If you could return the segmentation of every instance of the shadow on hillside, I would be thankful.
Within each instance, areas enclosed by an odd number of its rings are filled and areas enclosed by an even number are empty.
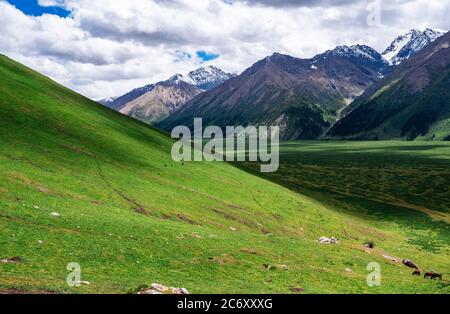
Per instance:
[[[289,167],[281,174],[263,174],[259,172],[259,166],[255,163],[235,163],[234,165],[242,170],[282,186],[300,194],[307,196],[320,202],[329,209],[358,217],[375,226],[380,222],[393,222],[400,226],[408,235],[410,243],[420,246],[422,249],[434,252],[450,242],[450,225],[443,221],[434,220],[425,213],[412,209],[386,203],[382,201],[358,196],[356,192],[353,196],[351,190],[344,194],[327,188],[326,184],[315,187],[311,185],[306,186],[300,182],[307,180],[307,176],[303,177],[301,172],[295,172],[295,164],[302,163],[309,166],[322,167],[335,167],[338,173],[343,166],[363,166],[370,169],[373,165],[374,174],[381,167],[397,166],[414,168],[428,166],[438,169],[450,170],[450,163],[448,159],[440,159],[433,155],[421,154],[410,155],[404,152],[413,151],[426,151],[444,148],[450,150],[450,145],[439,144],[429,145],[402,146],[391,143],[386,147],[382,146],[376,147],[368,147],[364,145],[361,150],[346,146],[342,143],[330,146],[328,142],[303,142],[299,143],[282,143],[280,167],[283,171],[283,164]],[[317,176],[326,175],[318,170]],[[424,233],[430,235],[424,237]],[[293,150],[289,151],[290,146]]]

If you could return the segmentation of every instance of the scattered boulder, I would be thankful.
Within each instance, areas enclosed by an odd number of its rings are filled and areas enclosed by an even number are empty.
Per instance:
[[[353,271],[351,269],[347,268],[345,268],[345,272],[351,273]]]
[[[384,256],[384,258],[389,260],[395,263],[399,263],[399,260],[397,258],[387,255],[382,255],[383,258]]]
[[[60,214],[56,212],[52,212],[50,215],[54,217],[60,217],[61,215]]]
[[[142,290],[137,293],[138,294],[146,295],[155,294],[160,294],[158,295],[164,294],[155,290],[149,289],[144,289],[146,290]]]
[[[185,295],[189,294],[188,290],[185,288],[171,288],[172,293],[175,294],[181,295]]]
[[[185,295],[189,294],[188,290],[186,288],[182,288],[168,287],[161,284],[160,284],[155,283],[151,284],[150,288],[144,288],[139,290],[137,294],[172,294]]]
[[[16,257],[3,259],[0,260],[0,263],[8,264],[12,263],[10,264],[20,263],[22,260],[22,258],[17,256]]]
[[[320,237],[318,241],[322,244],[338,244],[339,242],[339,240],[337,238],[333,237],[329,238],[325,237]]]
[[[163,285],[154,283],[151,285],[151,289],[152,289],[159,292],[164,293],[168,291],[169,289],[170,288]]]
[[[410,268],[417,269],[419,269],[419,267],[412,261],[408,259],[403,259],[402,263],[406,266]]]
[[[288,266],[283,264],[284,265],[279,265],[279,267],[278,265],[279,269],[286,271],[290,270],[289,269],[289,267]]]
[[[74,283],[77,285],[90,285],[90,282],[86,281],[75,281]]]

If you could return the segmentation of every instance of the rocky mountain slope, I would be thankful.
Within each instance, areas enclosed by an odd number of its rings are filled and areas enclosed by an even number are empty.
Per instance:
[[[177,74],[172,77],[168,81],[182,81],[188,84],[195,86],[204,91],[209,90],[219,85],[235,75],[236,74],[227,73],[214,66],[205,66],[190,72],[187,75]],[[127,104],[148,92],[150,92],[155,88],[156,84],[150,84],[145,86],[137,88],[119,97],[109,97],[98,101],[99,103],[117,111],[121,111]],[[163,81],[162,83],[167,82],[167,81]]]
[[[126,104],[120,111],[122,113],[147,123],[152,124],[161,120],[167,117],[181,106],[202,92],[202,90],[196,86],[185,82],[186,81],[179,80],[178,75],[166,81],[155,84],[154,88],[150,91]]]
[[[374,139],[425,139],[429,140],[436,139],[450,139],[450,34],[449,32],[395,68],[393,72],[366,92],[349,107],[347,115],[328,132],[328,136],[337,138]]]
[[[119,111],[128,103],[148,92],[150,92],[155,86],[155,84],[150,84],[145,86],[134,89],[131,91],[121,96],[117,97],[110,97],[97,101],[98,102],[103,105],[114,110]]]
[[[310,59],[302,59],[280,54],[275,54],[256,63],[237,77],[231,79],[214,89],[199,95],[179,110],[157,125],[162,128],[168,130],[177,125],[186,125],[192,127],[194,117],[202,117],[205,125],[217,125],[223,127],[230,125],[280,125],[282,139],[314,139],[321,135],[339,117],[339,112],[366,89],[379,79],[388,68],[388,64],[379,53],[367,46],[357,45],[351,47],[341,46]]]

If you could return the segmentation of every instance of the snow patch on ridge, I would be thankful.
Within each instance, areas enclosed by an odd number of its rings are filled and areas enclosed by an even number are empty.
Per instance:
[[[426,46],[445,34],[446,32],[442,30],[438,29],[432,29],[428,28],[423,31],[417,29],[413,29],[407,33],[403,35],[397,37],[391,44],[381,55],[388,61],[390,65],[398,65],[412,56],[421,50]]]

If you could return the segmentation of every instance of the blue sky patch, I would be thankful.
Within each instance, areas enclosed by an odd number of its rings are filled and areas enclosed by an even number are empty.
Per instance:
[[[203,51],[197,51],[196,54],[201,60],[205,62],[213,60],[218,58],[221,56],[218,54],[216,54],[208,52],[201,50]]]
[[[27,15],[34,16],[40,16],[44,14],[51,14],[56,15],[61,17],[65,17],[69,16],[71,12],[61,7],[54,6],[46,7],[39,5],[37,0],[7,0],[7,2],[13,5],[22,12]]]

